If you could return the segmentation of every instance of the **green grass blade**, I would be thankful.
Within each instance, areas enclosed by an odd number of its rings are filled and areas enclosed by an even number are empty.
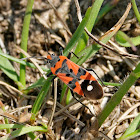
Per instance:
[[[136,4],[135,0],[131,0],[132,6],[137,19],[140,25],[140,15]]]
[[[24,19],[22,32],[21,43],[21,49],[23,49],[26,53],[27,51],[27,45],[29,30],[30,21],[32,12],[32,8],[33,6],[34,0],[28,0],[27,5],[27,6]],[[26,83],[26,72],[25,68],[26,69],[24,65],[20,65],[20,79],[19,79],[25,89]],[[26,56],[25,57],[22,53],[21,56],[21,58],[27,57]],[[19,89],[21,89],[23,88],[19,86]]]
[[[130,47],[140,45],[140,36],[135,37],[131,37],[131,38],[127,36],[124,32],[120,31],[118,31],[115,37],[116,42],[120,45],[124,47]]]
[[[66,83],[65,85],[64,83],[63,86],[60,98],[60,103],[61,103],[65,94],[67,87]]]
[[[36,99],[32,109],[32,111],[31,109],[32,115],[30,121],[31,119],[31,122],[35,120],[35,116],[36,116],[44,100],[44,99],[48,92],[50,88],[51,82],[52,77],[48,77],[43,86],[40,92],[37,97],[37,99]]]
[[[118,140],[123,140],[127,138],[131,139],[130,138],[130,136],[133,136],[132,138],[136,137],[135,136],[136,134],[137,137],[137,133],[136,132],[138,132],[140,136],[140,130],[135,132],[135,133],[133,133],[138,127],[140,124],[140,113],[132,122],[129,126],[125,132]],[[135,134],[135,135],[134,135],[134,134]]]
[[[140,63],[139,63],[133,72],[132,71],[130,75],[126,80],[123,84],[122,84],[117,92],[116,92],[108,103],[103,110],[99,115],[97,119],[99,124],[99,127],[102,125],[105,120],[113,110],[120,102],[123,96],[127,93],[129,89],[136,81],[140,76]]]
[[[92,45],[91,45],[87,47],[76,55],[80,58],[78,59],[75,57],[74,56],[71,60],[79,65],[83,64],[87,59],[91,58],[94,54],[98,52],[101,47],[96,44]]]
[[[27,134],[31,132],[38,131],[45,132],[49,131],[47,129],[41,126],[28,126],[30,127],[24,126],[20,126],[20,128],[10,133],[10,135],[7,135],[1,138],[0,139],[3,140],[11,140],[22,135]]]
[[[104,85],[109,86],[116,86],[117,87],[122,85],[119,83],[112,83],[108,82],[104,82],[103,81]]]
[[[34,89],[35,88],[42,87],[46,81],[42,76],[40,79],[39,79],[34,83],[30,86],[25,89],[25,91],[28,90]]]
[[[68,105],[73,98],[73,97],[70,90],[69,89],[67,94],[66,101],[66,105]]]
[[[36,68],[36,66],[34,64],[27,62],[24,61],[11,56],[3,53],[1,52],[0,51],[0,56],[2,56],[10,60],[21,64],[27,66],[31,68]],[[49,69],[46,68],[41,66],[41,69],[46,72],[49,72]]]
[[[0,124],[0,130],[6,129],[10,129],[21,128],[24,126],[20,124]]]
[[[116,140],[130,140],[135,138],[136,137],[140,136],[140,129],[137,130],[127,135],[124,136],[126,137],[122,137]]]
[[[33,132],[29,132],[28,135],[31,139],[31,140],[35,140],[36,137],[34,133]],[[38,137],[36,140],[40,140]]]
[[[4,57],[0,55],[0,69],[11,79],[16,82],[19,81],[19,77],[16,72],[14,68],[7,58]],[[0,52],[1,53],[2,53],[1,49]]]

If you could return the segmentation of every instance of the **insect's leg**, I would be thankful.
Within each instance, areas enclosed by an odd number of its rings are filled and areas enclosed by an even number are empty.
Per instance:
[[[79,59],[79,58],[75,53],[71,52],[70,51],[67,57],[69,60],[71,58],[71,54],[72,54]],[[61,56],[63,56],[63,48],[61,47],[60,46],[59,51]]]
[[[70,89],[72,95],[75,100],[80,103],[89,110],[92,115],[95,116],[88,107],[75,97],[73,91]]]
[[[70,51],[67,57],[69,60],[71,57],[71,53]]]
[[[51,72],[46,75],[48,77],[52,75],[54,73]]]
[[[61,56],[63,56],[63,48],[61,47],[60,46],[59,51]]]
[[[47,77],[49,77],[54,73],[51,72],[47,74]],[[51,82],[58,76],[52,76],[53,78],[52,77]]]
[[[96,72],[92,69],[88,68],[85,70],[89,71],[93,71],[98,78],[101,82],[103,86],[105,86],[103,82]]]
[[[53,82],[53,80],[58,76],[53,76],[53,79],[52,77],[51,82]]]
[[[79,59],[79,58],[75,53],[71,52],[70,51],[67,57],[69,60],[71,58],[71,54],[72,54]]]
[[[79,58],[75,53],[71,52],[78,60]]]

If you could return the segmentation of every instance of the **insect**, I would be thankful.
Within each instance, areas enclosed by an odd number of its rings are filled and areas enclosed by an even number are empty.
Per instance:
[[[51,71],[47,76],[54,74],[55,76],[54,78],[58,77],[61,80],[69,87],[72,93],[74,92],[82,96],[92,99],[100,99],[103,95],[103,91],[102,87],[91,73],[87,70],[83,68],[76,64],[66,57],[61,55],[62,56],[56,56],[53,54],[49,54],[47,57],[48,63],[50,63],[51,69]]]

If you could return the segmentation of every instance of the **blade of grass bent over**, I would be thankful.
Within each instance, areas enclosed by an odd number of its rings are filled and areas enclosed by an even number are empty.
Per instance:
[[[118,31],[115,37],[115,39],[119,45],[120,45],[124,47],[131,47],[135,46],[140,45],[140,36],[132,37],[128,37],[124,32],[120,31]]]

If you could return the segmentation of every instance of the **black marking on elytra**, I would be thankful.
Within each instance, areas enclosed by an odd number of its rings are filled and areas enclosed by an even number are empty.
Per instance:
[[[96,100],[94,99],[100,99],[103,95],[103,90],[101,86],[98,82],[99,81],[96,81],[84,80],[81,85],[81,87],[85,97],[89,97],[88,98]],[[89,91],[88,92],[87,88],[89,85],[93,86],[93,89]]]
[[[75,83],[78,81],[75,79],[74,79],[67,84],[71,89],[77,88],[76,87]]]
[[[78,79],[81,75],[85,75],[86,74],[86,70],[82,69],[84,68],[79,68],[78,71],[77,75]]]
[[[66,63],[67,59],[63,59],[65,60],[62,62],[62,68]]]
[[[70,77],[70,74],[68,73],[65,75],[68,77]]]
[[[60,57],[58,60],[59,63],[60,59]]]
[[[73,71],[71,68],[70,70],[71,74]]]
[[[61,69],[62,68],[58,68],[55,72],[56,75]]]

